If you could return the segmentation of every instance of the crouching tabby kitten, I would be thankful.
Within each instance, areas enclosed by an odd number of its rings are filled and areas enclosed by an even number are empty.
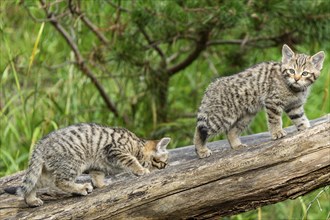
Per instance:
[[[264,107],[267,113],[269,130],[273,139],[277,139],[287,135],[282,128],[282,111],[285,111],[298,130],[303,130],[311,126],[306,116],[305,117],[303,106],[306,101],[310,87],[319,76],[322,69],[325,53],[321,51],[312,56],[294,53],[286,44],[282,49],[282,62],[264,62],[247,69],[235,75],[219,78],[208,86],[205,93],[198,111],[197,118],[197,124],[194,139],[195,149],[200,158],[210,157],[211,151],[205,146],[207,138],[218,133],[226,133],[229,143],[233,149],[247,146],[240,142],[239,135],[247,126],[255,115],[259,111]]]
[[[36,189],[42,186],[46,186],[55,187],[66,192],[82,195],[86,195],[92,191],[93,187],[100,187],[104,186],[104,178],[105,174],[110,174],[116,170],[126,169],[136,175],[141,175],[148,174],[150,168],[154,167],[162,170],[167,165],[168,155],[166,148],[171,138],[163,138],[158,141],[145,140],[137,137],[136,135],[124,128],[115,128],[107,127],[96,124],[82,123],[57,130],[44,137],[36,144],[29,162],[29,166],[24,177],[22,186],[13,192],[13,189],[4,189],[9,193],[15,193],[23,195],[26,203],[30,206],[39,206],[43,204],[42,200],[36,197]],[[76,177],[86,171],[91,175],[92,183],[85,183],[81,184],[75,183]]]

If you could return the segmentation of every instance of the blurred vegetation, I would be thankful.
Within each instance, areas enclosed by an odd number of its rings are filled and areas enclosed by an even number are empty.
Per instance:
[[[5,0],[0,3],[1,58],[0,67],[0,176],[7,175],[26,168],[30,150],[35,142],[50,131],[79,122],[94,122],[115,126],[123,126],[146,138],[172,137],[171,148],[191,145],[195,124],[195,115],[205,89],[211,81],[220,76],[233,74],[259,62],[271,60],[280,61],[281,56],[280,47],[285,43],[298,52],[313,54],[323,49],[329,55],[330,47],[330,2],[326,0],[295,0],[291,1],[275,0],[264,1],[250,0],[234,0],[230,1],[216,0],[166,0],[100,0],[96,1],[78,0]],[[329,197],[329,188],[327,187],[295,200],[289,201],[223,219],[308,219],[328,219],[330,210]],[[309,119],[317,118],[330,112],[329,90],[330,84],[330,60],[326,57],[322,75],[314,85],[305,108]],[[262,111],[256,118],[245,134],[267,131],[266,115]],[[284,115],[284,126],[290,126],[288,118]]]

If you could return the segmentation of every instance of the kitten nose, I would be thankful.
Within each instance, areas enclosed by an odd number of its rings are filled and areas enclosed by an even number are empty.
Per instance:
[[[294,75],[294,79],[296,82],[302,77],[300,75],[296,74]]]

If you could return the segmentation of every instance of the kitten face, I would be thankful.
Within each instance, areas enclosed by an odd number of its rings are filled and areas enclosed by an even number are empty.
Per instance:
[[[166,149],[166,148],[169,143],[171,139],[169,138],[163,138],[157,143],[156,147],[156,151],[151,155],[151,165],[159,169],[163,169],[166,167],[168,158],[168,152]]]
[[[144,167],[148,168],[151,166],[158,169],[163,169],[167,166],[168,162],[168,152],[166,148],[169,143],[171,139],[169,138],[163,138],[159,141],[150,141],[148,145],[146,147],[146,156],[145,160]]]
[[[323,66],[323,62],[325,57],[323,50],[314,55],[310,56],[303,54],[296,54],[286,45],[284,45],[282,51],[282,72],[284,79],[287,84],[292,90],[297,92],[301,91],[305,91],[319,76]]]
[[[163,152],[165,153],[156,153],[156,154],[152,156],[151,160],[151,164],[152,166],[157,168],[160,169],[164,169],[167,165],[168,156],[168,152]]]

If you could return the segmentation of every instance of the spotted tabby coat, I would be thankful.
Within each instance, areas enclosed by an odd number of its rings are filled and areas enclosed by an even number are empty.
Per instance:
[[[197,124],[194,139],[197,154],[201,158],[207,157],[211,155],[211,151],[205,146],[207,138],[218,133],[226,133],[230,146],[235,149],[246,146],[240,142],[239,136],[243,130],[247,127],[253,117],[263,108],[265,108],[268,116],[268,127],[273,139],[277,139],[287,135],[282,128],[282,121],[281,119],[282,111],[285,111],[296,126],[298,130],[303,130],[311,126],[304,112],[303,106],[306,101],[310,86],[319,76],[322,68],[325,55],[323,51],[311,56],[303,54],[296,54],[285,44],[282,49],[282,62],[263,62],[235,75],[220,78],[210,84],[205,93],[198,111],[197,118]]]
[[[171,138],[164,138],[159,141],[150,141],[139,138],[131,132],[123,128],[114,128],[93,124],[84,123],[71,126],[52,132],[40,140],[35,147],[32,154],[26,174],[23,180],[23,185],[15,192],[23,195],[26,203],[30,206],[39,206],[43,204],[43,201],[36,197],[36,188],[43,186],[54,186],[66,192],[82,195],[86,195],[92,191],[93,187],[104,187],[104,174],[110,174],[118,170],[125,169],[136,175],[143,175],[149,173],[149,168],[154,167],[161,169],[166,167],[168,156],[168,152],[166,148]],[[75,184],[75,178],[84,172],[88,172],[91,176],[93,183]]]

